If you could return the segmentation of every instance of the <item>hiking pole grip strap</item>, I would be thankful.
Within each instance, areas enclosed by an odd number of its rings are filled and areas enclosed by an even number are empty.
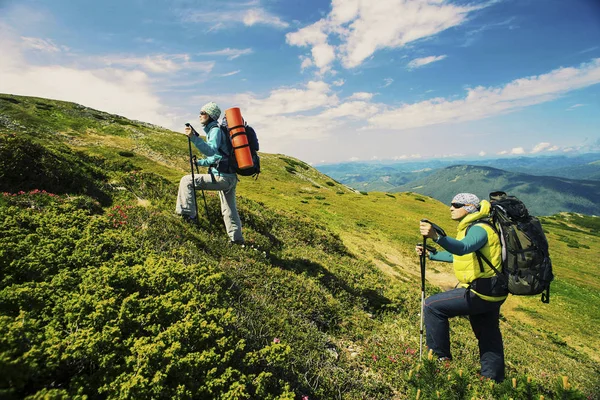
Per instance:
[[[445,232],[441,227],[434,223],[433,223],[427,219],[421,219],[421,222],[424,222],[429,223],[438,234],[438,235],[443,236],[447,236]]]
[[[185,126],[191,128],[191,129],[193,133],[196,137],[199,137],[199,134],[190,123],[186,123]]]

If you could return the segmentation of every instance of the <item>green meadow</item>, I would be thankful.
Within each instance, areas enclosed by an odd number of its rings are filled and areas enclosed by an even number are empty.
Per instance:
[[[435,222],[451,234],[457,226],[449,217],[448,206],[428,196],[412,193],[358,192],[339,183],[301,161],[285,155],[261,153],[262,173],[258,179],[240,178],[237,197],[246,240],[254,245],[243,249],[228,247],[215,193],[205,192],[209,214],[207,218],[200,202],[200,227],[187,226],[173,212],[179,178],[189,170],[187,137],[162,128],[69,103],[36,98],[0,95],[0,256],[0,398],[111,398],[326,399],[541,399],[591,399],[600,397],[600,326],[598,265],[600,218],[568,212],[542,219],[549,241],[555,276],[549,305],[536,298],[510,296],[502,309],[501,329],[504,335],[508,380],[496,386],[478,376],[478,350],[468,320],[462,318],[451,322],[454,362],[443,364],[419,357],[420,277],[414,246],[419,241],[418,224],[423,217]],[[427,262],[427,294],[456,285],[449,265]]]

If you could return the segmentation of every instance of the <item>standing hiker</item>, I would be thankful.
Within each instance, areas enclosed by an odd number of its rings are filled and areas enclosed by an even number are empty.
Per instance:
[[[192,175],[185,175],[180,181],[179,189],[176,207],[176,213],[182,215],[187,221],[195,222],[197,210],[195,202],[194,188],[204,190],[213,190],[218,191],[221,205],[221,210],[227,232],[232,244],[244,244],[241,222],[237,209],[235,197],[236,193],[237,177],[235,173],[223,172],[230,170],[228,166],[228,154],[230,154],[229,140],[219,126],[218,119],[222,112],[215,102],[209,102],[201,108],[199,118],[206,136],[206,142],[195,135],[191,126],[186,126],[185,133],[199,150],[207,157],[196,161],[198,166],[209,167],[209,174],[194,174],[194,183],[192,183]]]
[[[441,235],[427,222],[420,222],[420,232],[424,237],[431,238],[446,251],[426,252],[431,260],[447,262],[453,262],[454,272],[459,281],[458,288],[430,296],[425,300],[424,313],[427,346],[441,359],[452,359],[450,348],[449,318],[464,315],[468,316],[479,345],[481,368],[481,375],[499,382],[505,379],[505,370],[503,343],[499,325],[500,308],[507,296],[507,291],[494,271],[483,260],[484,256],[500,271],[502,267],[502,249],[498,234],[483,220],[490,215],[491,205],[487,200],[480,201],[473,193],[459,193],[452,199],[450,210],[452,219],[459,222],[456,239]],[[423,251],[423,246],[417,246],[416,251],[420,256]]]

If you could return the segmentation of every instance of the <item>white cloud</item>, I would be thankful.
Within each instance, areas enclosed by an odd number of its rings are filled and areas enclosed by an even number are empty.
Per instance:
[[[433,36],[447,29],[458,26],[465,22],[470,12],[489,6],[492,2],[476,6],[450,4],[447,0],[380,0],[375,2],[366,0],[332,0],[332,9],[329,15],[313,24],[286,35],[287,44],[303,47],[329,46],[329,43],[340,42],[335,51],[336,56],[345,68],[357,67],[370,57],[378,50],[388,48],[399,48],[418,40]],[[327,67],[322,64],[318,66],[322,70]]]
[[[371,115],[377,112],[377,108],[375,105],[362,101],[351,101],[349,102],[345,102],[335,107],[329,108],[318,115],[318,118],[325,121],[330,121],[334,119],[340,119],[344,118],[352,120],[363,120],[366,115]]]
[[[566,109],[566,111],[571,111],[577,108],[585,106],[585,104],[577,104],[573,105]]]
[[[418,159],[422,158],[421,154],[412,154],[408,155],[404,155],[398,156],[393,157],[393,160],[399,160],[414,159]]]
[[[431,56],[414,59],[408,63],[407,67],[410,69],[415,69],[431,63],[439,61],[444,59],[448,56],[444,55],[440,55],[442,56]]]
[[[345,82],[345,80],[344,79],[340,79],[335,81],[332,83],[334,86],[343,86]]]
[[[355,92],[357,93],[353,93],[348,99],[349,100],[370,100],[373,96],[373,94],[372,93],[364,92]]]
[[[203,52],[197,53],[198,55],[219,56],[226,56],[228,60],[232,60],[237,58],[243,55],[248,55],[253,53],[253,50],[250,48],[242,49],[238,49],[226,48],[221,50],[209,52]]]
[[[385,78],[384,81],[384,85],[382,87],[384,88],[390,86],[394,81],[394,79],[390,78]]]
[[[525,151],[523,147],[519,147],[511,149],[510,154],[517,155],[525,154]]]
[[[484,157],[487,153],[484,151],[480,151],[478,154],[479,156]]]
[[[335,94],[330,94],[331,92],[329,85],[321,81],[310,81],[302,88],[283,88],[272,90],[267,98],[261,99],[249,94],[242,94],[235,96],[236,102],[244,106],[244,108],[249,110],[252,115],[257,115],[269,118],[283,115],[304,112],[330,106],[337,104],[339,100]]]
[[[270,13],[263,9],[257,8],[248,10],[243,17],[244,25],[251,26],[258,24],[267,25],[271,25],[280,28],[285,28],[289,26],[289,24],[283,21],[278,17]]]
[[[290,25],[279,17],[260,7],[253,7],[254,3],[239,4],[241,3],[220,3],[217,11],[209,11],[205,10],[195,11],[191,11],[187,10],[181,11],[181,19],[185,22],[201,23],[210,27],[209,30],[211,31],[238,26],[240,23],[246,26],[263,25],[271,26],[277,28],[286,28]]]
[[[303,71],[308,68],[314,65],[312,59],[309,57],[301,56],[302,63],[301,64],[301,71]]]
[[[531,152],[531,154],[534,154],[542,152],[553,152],[559,150],[560,148],[559,146],[553,145],[547,142],[543,142],[536,145]]]
[[[551,144],[547,142],[543,142],[536,145],[531,152],[533,154],[541,152],[547,150],[549,147],[550,149]]]
[[[30,37],[21,37],[22,42],[24,47],[50,53],[57,53],[63,51],[67,51],[70,49],[65,46],[57,46],[53,41],[49,39],[45,39]]]
[[[117,66],[136,69],[141,69],[151,73],[171,73],[186,69],[204,73],[210,73],[215,65],[215,61],[201,62],[194,62],[190,61],[191,57],[187,54],[175,54],[171,55],[165,54],[158,55],[151,55],[143,57],[111,55],[93,58],[94,63],[98,62],[112,67]]]
[[[502,87],[478,87],[468,90],[465,98],[457,100],[442,98],[436,98],[412,104],[406,104],[396,108],[386,107],[385,111],[368,119],[370,128],[376,129],[393,127],[398,130],[438,124],[445,124],[478,120],[501,114],[512,112],[528,106],[553,100],[568,92],[600,83],[600,57],[588,63],[582,64],[578,67],[563,67],[542,75],[528,77],[515,80]]]
[[[11,30],[4,30],[0,42],[0,92],[21,95],[42,97],[75,102],[86,106],[167,127],[173,127],[173,119],[154,92],[152,86],[151,78],[143,71],[112,68],[93,68],[71,67],[56,63],[47,65],[30,65],[26,60],[26,51],[32,49],[18,45],[22,42]],[[59,50],[63,46],[56,45]]]
[[[303,62],[303,66],[316,66],[321,74],[325,73],[331,68],[330,65],[335,59],[335,48],[327,42],[327,35],[323,31],[327,27],[325,21],[320,21],[297,32],[286,34],[286,40],[288,44],[299,46],[312,46],[310,59],[312,63]]]
[[[235,71],[234,71],[227,73],[219,75],[221,77],[226,77],[235,75],[241,72],[241,70],[237,70]]]
[[[315,66],[319,68],[320,73],[325,73],[330,69],[330,65],[335,58],[335,52],[333,47],[325,43],[313,46],[311,53],[312,53],[312,57]]]

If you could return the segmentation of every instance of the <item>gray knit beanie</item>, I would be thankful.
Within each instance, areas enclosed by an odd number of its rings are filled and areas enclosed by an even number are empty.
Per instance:
[[[217,104],[213,102],[209,102],[203,106],[202,107],[200,111],[206,112],[213,120],[217,121],[221,114],[221,110]]]
[[[479,198],[475,195],[470,193],[459,193],[452,199],[452,203],[458,203],[465,204],[465,210],[469,213],[474,213],[478,211],[480,202]]]

